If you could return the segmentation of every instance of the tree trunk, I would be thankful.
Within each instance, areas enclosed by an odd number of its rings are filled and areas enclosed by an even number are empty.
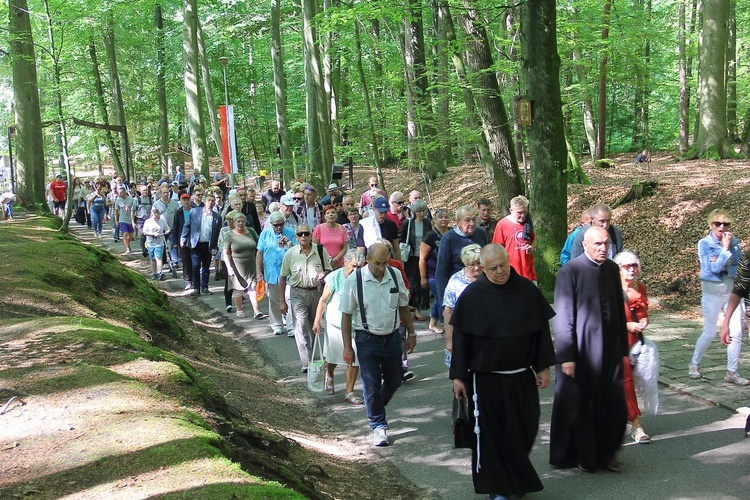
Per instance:
[[[537,255],[535,263],[541,288],[551,289],[554,283],[554,277],[559,257],[559,250],[565,241],[567,230],[567,181],[566,176],[567,156],[560,86],[560,60],[557,49],[556,36],[556,4],[547,0],[528,0],[521,8],[520,32],[522,69],[528,97],[533,103],[532,124],[527,130],[530,154],[532,159],[530,197],[530,211],[538,238]]]
[[[478,112],[482,122],[482,129],[489,148],[490,157],[493,163],[493,179],[498,196],[498,205],[502,207],[509,206],[510,199],[525,191],[512,144],[508,117],[493,68],[493,63],[489,41],[478,11],[474,6],[473,0],[462,0],[466,12],[461,17],[461,25],[467,37],[464,56],[466,65],[471,72],[468,79],[473,89]]]
[[[447,41],[446,22],[440,12],[440,4],[435,0],[431,0],[433,9],[433,23],[434,35],[436,40],[434,49],[436,66],[435,70],[436,96],[436,123],[437,133],[440,140],[441,156],[444,161],[446,168],[453,164],[453,153],[452,148],[454,140],[450,128],[450,94],[448,86],[449,78],[449,60],[448,55],[449,47]]]
[[[459,83],[461,84],[463,101],[466,109],[466,127],[471,131],[480,130],[481,126],[480,120],[477,114],[473,93],[467,79],[467,73],[462,56],[457,49],[457,41],[454,23],[447,2],[440,0],[440,4],[438,14],[445,27],[448,46],[452,48],[450,53]],[[485,137],[482,133],[476,139],[470,143],[477,154],[484,168],[486,179],[491,180],[494,176],[493,163]]]
[[[68,146],[67,130],[63,111],[61,81],[61,67],[59,57],[60,52],[56,46],[53,24],[49,6],[48,0],[43,1],[44,6],[49,46],[49,53],[51,57],[53,69],[52,73],[54,88],[56,118],[58,130],[57,135],[59,139],[60,155],[62,162],[62,166],[65,170],[66,178],[68,187],[66,196],[68,201],[60,230],[61,232],[65,233],[69,232],[69,222],[72,214],[73,184],[73,177],[70,166]]]
[[[92,40],[89,45],[89,52],[91,59],[97,96],[97,104],[102,117],[102,123],[106,125],[110,125],[109,117],[101,76],[99,69],[96,48],[94,41]],[[110,153],[115,172],[124,177],[125,175],[121,160],[120,155],[110,130],[104,130],[105,141]]]
[[[221,165],[223,165],[223,151],[218,109],[215,101],[211,83],[209,64],[205,51],[205,45],[203,39],[203,32],[200,20],[198,20],[197,37],[198,48],[202,79],[202,83],[205,96],[211,130],[211,134],[220,160]]]
[[[680,0],[678,10],[678,49],[679,71],[680,102],[679,107],[679,126],[678,147],[681,154],[686,153],[689,148],[689,115],[690,89],[688,85],[687,49],[686,44],[686,4],[687,0]]]
[[[586,75],[585,69],[580,62],[582,57],[580,51],[574,47],[572,52],[577,80],[580,90],[580,96],[582,104],[582,113],[584,129],[589,149],[589,155],[593,161],[598,150],[597,140],[598,136],[598,132],[593,113],[591,94]]]
[[[341,136],[340,125],[338,119],[338,97],[337,93],[338,89],[334,84],[334,62],[337,58],[337,49],[333,46],[334,35],[332,31],[327,31],[323,38],[323,45],[322,49],[323,55],[323,80],[324,84],[325,98],[330,114],[332,144],[341,146]],[[323,6],[324,12],[330,10],[333,6],[332,0],[323,0]]]
[[[362,90],[364,109],[367,120],[371,141],[372,154],[376,170],[376,174],[382,187],[382,171],[380,159],[380,154],[377,135],[375,131],[375,124],[373,118],[370,100],[370,92],[363,66],[362,57],[361,35],[359,25],[359,20],[355,20],[354,25],[354,29],[356,56],[356,64]]]
[[[280,0],[271,0],[271,55],[273,67],[274,89],[274,98],[279,149],[278,153],[283,171],[284,180],[288,182],[293,178],[293,161],[287,122],[286,81],[283,64],[282,41],[280,29]]]
[[[315,178],[309,180],[321,186],[329,180],[331,166],[334,161],[333,147],[331,131],[330,112],[327,104],[321,64],[321,59],[317,41],[317,34],[314,27],[314,20],[318,9],[316,0],[303,0],[302,4],[303,30],[302,30],[306,72],[309,78],[306,77],[306,88],[311,95],[308,95],[307,121],[308,125],[308,154],[316,154],[309,159],[320,157],[315,161],[310,163]]]
[[[600,60],[599,89],[598,137],[597,152],[596,158],[600,159],[605,158],[606,154],[606,130],[607,108],[606,98],[607,98],[606,88],[607,82],[607,48],[604,46]],[[611,9],[611,0],[605,0],[603,11],[602,30],[601,39],[605,45],[609,35],[609,21]]]
[[[702,11],[703,19],[702,28],[699,38],[699,69],[700,79],[698,91],[700,118],[695,147],[698,157],[727,158],[733,155],[727,132],[726,117],[725,58],[728,33],[727,26],[729,10],[729,0],[702,0]]]
[[[165,71],[165,45],[162,10],[161,5],[157,4],[155,7],[155,20],[157,52],[157,69],[156,73],[157,95],[157,100],[159,112],[159,138],[161,167],[162,175],[168,172],[169,137]]]
[[[9,0],[9,19],[10,45],[13,79],[13,98],[16,132],[16,172],[18,201],[24,206],[45,212],[49,211],[45,198],[45,172],[44,143],[42,129],[35,55],[28,8],[26,0]]]
[[[737,61],[737,56],[736,51],[737,47],[736,26],[736,0],[730,0],[730,8],[727,26],[728,32],[728,37],[726,61],[727,108],[727,126],[729,138],[733,144],[738,138],[737,121],[737,81],[736,77]]]
[[[117,125],[126,127],[125,113],[119,76],[117,65],[115,39],[112,24],[108,24],[103,39],[108,62],[111,89],[114,103],[113,109],[114,119]],[[124,162],[124,170],[127,177],[132,181],[131,157],[127,131],[119,132],[120,144],[120,148]]]
[[[419,159],[417,142],[418,136],[417,124],[416,99],[415,94],[417,90],[415,86],[414,55],[415,45],[413,41],[413,29],[411,21],[411,13],[407,11],[407,14],[403,21],[403,45],[405,96],[406,101],[405,112],[406,117],[407,161],[407,168],[411,170],[418,166]]]
[[[446,171],[446,162],[442,156],[435,126],[435,119],[432,108],[432,97],[430,93],[426,64],[426,55],[422,12],[423,6],[419,0],[409,0],[410,14],[408,21],[404,23],[405,35],[405,46],[410,46],[411,62],[407,66],[407,73],[412,77],[411,82],[407,81],[407,87],[413,95],[416,123],[415,136],[420,166],[431,180]]]
[[[185,67],[184,74],[184,84],[186,96],[187,125],[191,146],[191,153],[194,169],[198,169],[207,179],[209,178],[208,161],[206,154],[205,135],[205,128],[201,113],[202,109],[202,103],[199,88],[199,78],[200,64],[198,50],[198,11],[197,0],[183,0],[184,15],[183,38],[183,50]]]

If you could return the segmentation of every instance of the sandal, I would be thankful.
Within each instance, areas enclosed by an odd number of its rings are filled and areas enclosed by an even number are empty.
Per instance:
[[[692,362],[689,366],[689,377],[692,379],[699,379],[701,378],[701,374],[699,370],[699,366],[696,364],[692,364]]]
[[[415,312],[414,317],[416,321],[420,321],[421,322],[425,321],[425,319],[424,317],[420,315]]]
[[[241,310],[236,312],[236,317],[239,318],[245,318],[246,316],[246,314],[242,311]]]
[[[355,405],[360,405],[364,403],[364,400],[353,392],[348,392],[350,393],[346,393],[344,400]]]
[[[330,395],[334,394],[335,390],[334,381],[332,377],[329,377],[326,373],[325,382],[325,392]]]
[[[750,380],[747,379],[741,376],[736,372],[731,372],[733,373],[728,372],[724,379],[726,382],[731,383],[742,386],[748,385],[750,384]]]
[[[631,432],[631,436],[635,443],[642,444],[647,444],[651,443],[651,439],[649,435],[645,433],[642,427],[638,427]]]

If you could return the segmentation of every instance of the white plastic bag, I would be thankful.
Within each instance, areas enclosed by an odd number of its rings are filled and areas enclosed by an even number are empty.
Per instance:
[[[636,364],[633,369],[634,384],[640,409],[645,414],[650,414],[657,415],[659,406],[658,384],[659,372],[659,355],[658,350],[654,342],[647,338],[644,338],[643,345]]]
[[[320,338],[321,334],[315,335],[315,336],[315,338],[311,358],[308,364],[307,381],[308,379],[308,389],[313,392],[323,392],[325,388],[325,375],[326,373],[325,362],[323,358],[322,347],[323,340]]]

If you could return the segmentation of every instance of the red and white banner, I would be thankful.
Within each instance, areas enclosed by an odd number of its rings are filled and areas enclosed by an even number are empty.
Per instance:
[[[220,115],[223,159],[223,172],[235,174],[238,173],[236,150],[234,117],[233,106],[220,105],[219,108]]]

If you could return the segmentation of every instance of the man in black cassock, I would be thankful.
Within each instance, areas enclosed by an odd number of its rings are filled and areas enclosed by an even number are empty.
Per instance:
[[[550,464],[560,467],[576,467],[585,472],[595,472],[599,466],[621,473],[625,466],[614,457],[621,444],[627,421],[627,412],[623,386],[623,358],[627,353],[627,335],[623,293],[617,264],[608,259],[609,235],[602,227],[591,227],[586,231],[584,239],[584,252],[561,268],[556,281],[554,303],[556,314],[553,324],[557,357],[555,392],[551,423],[550,450]]]
[[[536,286],[513,270],[508,261],[508,254],[500,244],[490,244],[482,248],[480,255],[483,273],[464,290],[457,303],[450,320],[454,330],[450,377],[454,382],[455,397],[468,395],[470,424],[478,433],[473,436],[472,451],[472,474],[475,492],[489,494],[491,499],[503,499],[513,495],[521,496],[528,492],[543,490],[542,484],[528,457],[538,431],[540,413],[538,388],[546,388],[550,380],[549,367],[556,362],[548,321],[555,313]],[[475,409],[479,409],[478,416],[474,416]]]

